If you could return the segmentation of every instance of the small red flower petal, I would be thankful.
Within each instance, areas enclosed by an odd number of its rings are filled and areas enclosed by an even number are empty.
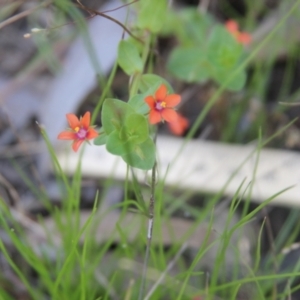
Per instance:
[[[178,116],[177,112],[172,109],[167,108],[161,111],[161,117],[167,122],[173,122],[177,120]]]
[[[151,110],[149,114],[149,120],[150,124],[154,124],[159,123],[162,119],[160,112],[159,112],[155,110]]]
[[[87,133],[86,138],[86,139],[91,140],[89,139],[93,139],[99,135],[99,134],[95,129],[90,127]]]
[[[90,125],[90,112],[86,112],[80,121],[81,124],[84,129],[88,130],[88,129]]]
[[[228,20],[225,24],[226,29],[231,33],[234,33],[239,31],[239,27],[237,22],[233,20]]]
[[[60,133],[57,138],[63,140],[75,140],[76,138],[76,137],[75,133],[74,133],[70,131],[64,131]]]
[[[226,29],[228,30],[238,42],[244,45],[248,45],[251,41],[252,39],[251,35],[246,32],[241,32],[239,31],[239,27],[237,22],[233,20],[228,20],[225,24]]]
[[[252,36],[246,32],[241,32],[238,36],[237,38],[238,42],[242,43],[242,44],[246,45],[250,44],[252,40]]]
[[[177,113],[178,116],[176,121],[168,123],[170,131],[174,134],[179,136],[183,135],[183,134],[188,127],[189,126],[189,122],[188,119]]]
[[[85,140],[77,139],[73,142],[72,147],[72,149],[76,152],[77,152],[79,148],[84,141]]]
[[[163,101],[165,98],[167,94],[167,87],[163,84],[161,84],[159,88],[157,90],[155,94],[156,101]]]
[[[170,94],[172,95],[167,95],[164,100],[165,104],[166,102],[166,107],[174,107],[180,103],[181,101],[181,96],[177,94]]]
[[[72,114],[67,114],[66,117],[68,121],[70,128],[74,130],[76,127],[80,127],[80,122],[76,115]]]
[[[148,96],[144,99],[146,103],[147,103],[150,108],[150,109],[154,109],[156,101],[155,100],[153,96]]]

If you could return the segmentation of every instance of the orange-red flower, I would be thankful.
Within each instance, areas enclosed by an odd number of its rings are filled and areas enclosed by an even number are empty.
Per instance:
[[[149,105],[150,109],[149,116],[149,121],[151,124],[155,124],[161,121],[173,122],[177,120],[178,114],[173,108],[180,103],[181,99],[180,95],[176,94],[172,94],[168,95],[167,92],[167,87],[163,84],[161,84],[155,93],[155,96],[147,96],[144,101]]]
[[[170,131],[174,134],[180,136],[182,136],[184,132],[185,132],[189,125],[189,123],[188,119],[178,113],[177,115],[178,115],[176,120],[172,122],[168,123]]]
[[[61,132],[58,136],[57,138],[63,140],[73,140],[72,149],[76,152],[82,143],[85,141],[93,139],[99,135],[97,131],[92,127],[90,125],[90,112],[86,112],[82,118],[81,116],[79,120],[76,115],[72,114],[71,113],[66,115],[70,128],[70,130]]]
[[[232,20],[228,20],[225,24],[226,29],[235,37],[238,42],[244,45],[248,45],[251,42],[252,38],[250,34],[246,32],[241,32],[239,29],[238,23],[236,21]]]

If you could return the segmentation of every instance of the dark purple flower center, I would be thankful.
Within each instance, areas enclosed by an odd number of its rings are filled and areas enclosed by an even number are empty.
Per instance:
[[[166,103],[163,101],[157,101],[155,105],[155,109],[158,111],[162,111],[166,106]]]
[[[82,128],[77,128],[75,129],[76,133],[76,137],[79,139],[85,139],[87,135],[88,131],[86,129]]]

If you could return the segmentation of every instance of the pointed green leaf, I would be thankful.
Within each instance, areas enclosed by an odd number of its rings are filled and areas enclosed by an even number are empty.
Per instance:
[[[143,69],[143,62],[138,50],[138,49],[134,43],[129,40],[123,40],[119,43],[118,50],[118,62],[120,66],[126,74],[131,75],[141,72]]]

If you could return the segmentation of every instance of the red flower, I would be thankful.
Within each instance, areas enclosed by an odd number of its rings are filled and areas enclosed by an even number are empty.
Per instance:
[[[80,146],[84,141],[93,139],[99,135],[97,131],[92,127],[90,125],[90,112],[86,112],[82,118],[81,116],[79,120],[76,115],[72,114],[67,114],[66,117],[68,121],[70,127],[70,131],[64,131],[59,134],[57,138],[63,140],[74,140],[73,144],[72,145],[72,149],[76,152]]]
[[[182,136],[184,132],[185,132],[189,125],[189,123],[188,119],[179,114],[177,114],[177,119],[174,121],[169,123],[169,128],[172,133],[179,136]]]
[[[248,33],[239,31],[239,27],[237,22],[233,20],[228,20],[225,24],[226,29],[235,37],[238,42],[244,45],[248,45],[251,42],[252,38],[250,34]]]
[[[155,96],[147,96],[144,101],[149,105],[150,109],[149,116],[149,123],[154,124],[158,123],[161,121],[173,122],[177,120],[178,114],[173,108],[180,103],[181,99],[180,95],[175,94],[167,95],[167,87],[162,83],[155,93]]]

